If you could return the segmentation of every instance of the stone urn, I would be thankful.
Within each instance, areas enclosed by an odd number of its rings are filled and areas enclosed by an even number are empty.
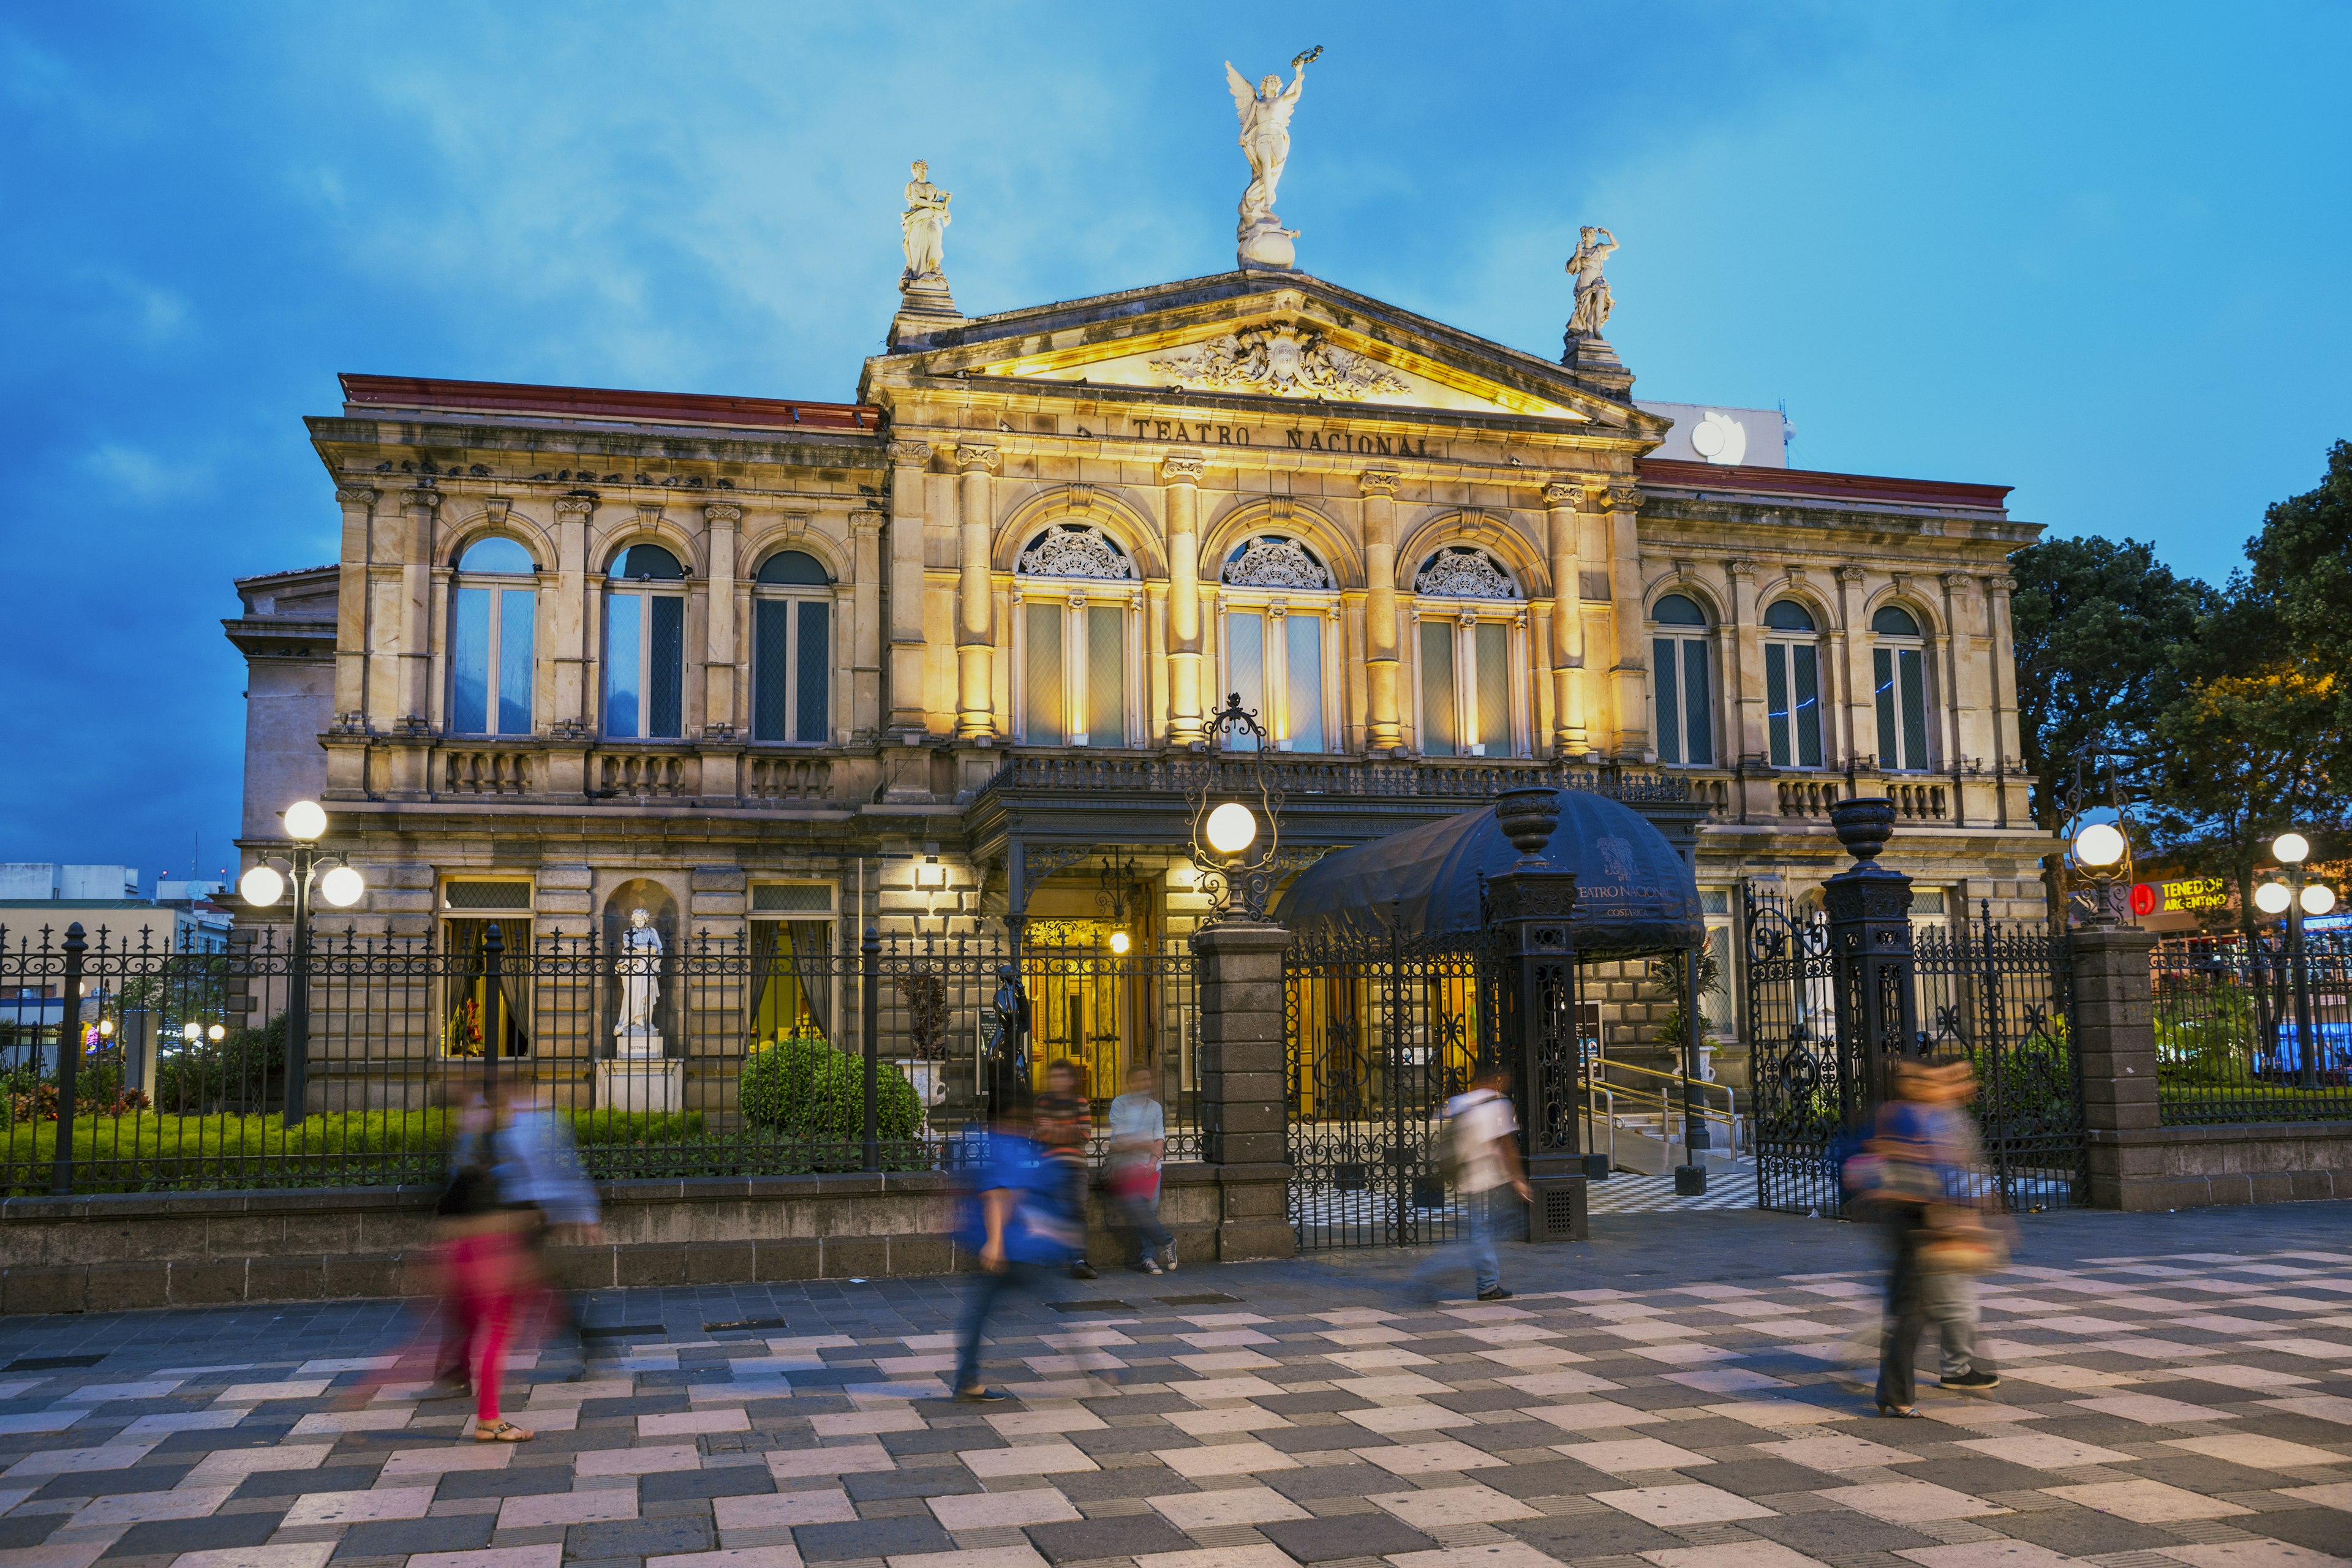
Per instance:
[[[1496,819],[1508,841],[1520,854],[1520,867],[1546,867],[1543,852],[1556,829],[1561,807],[1558,790],[1548,786],[1527,786],[1502,791],[1495,797]]]
[[[1837,802],[1829,809],[1832,824],[1839,840],[1857,862],[1867,864],[1875,860],[1888,843],[1895,818],[1895,804],[1885,797],[1858,797]]]

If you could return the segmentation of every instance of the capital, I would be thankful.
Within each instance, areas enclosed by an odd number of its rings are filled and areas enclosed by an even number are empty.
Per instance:
[[[893,466],[907,467],[921,467],[928,464],[932,455],[932,448],[929,443],[919,440],[892,439],[888,444],[888,457]]]
[[[1861,566],[1853,564],[1841,564],[1834,569],[1836,578],[1843,584],[1853,585],[1861,584],[1866,578],[1866,570]]]
[[[2004,595],[2013,592],[2018,584],[2014,576],[2003,575],[1995,575],[1983,579],[1984,585],[1990,593]]]
[[[963,474],[982,473],[993,474],[998,468],[1001,461],[1001,452],[996,447],[960,444],[955,448],[955,459],[959,472]]]
[[[584,519],[593,512],[597,502],[591,499],[567,497],[559,499],[553,503],[554,510],[559,518],[574,518]]]
[[[444,498],[437,490],[421,485],[403,494],[402,503],[404,508],[430,512],[437,510]]]
[[[1360,487],[1361,495],[1366,498],[1393,499],[1401,483],[1401,475],[1397,470],[1375,468],[1365,470],[1360,474]]]
[[[726,503],[708,503],[702,510],[707,523],[712,526],[731,526],[741,520],[741,509],[736,505]]]
[[[1197,486],[1205,472],[1206,461],[1201,457],[1186,455],[1171,455],[1162,458],[1160,468],[1160,482],[1164,485],[1185,485]]]
[[[1724,562],[1724,567],[1727,574],[1736,579],[1754,577],[1759,570],[1759,563],[1749,559],[1735,559]]]
[[[1579,505],[1582,495],[1582,486],[1579,483],[1554,481],[1542,486],[1541,496],[1548,510],[1574,511]]]
[[[1948,592],[1954,594],[1961,594],[1966,592],[1971,581],[1969,574],[1956,570],[1942,574],[1939,580]]]
[[[848,522],[853,533],[861,534],[877,533],[887,521],[887,514],[878,509],[869,507],[854,510],[848,514]]]
[[[1637,484],[1611,484],[1606,487],[1607,508],[1613,512],[1637,510],[1643,500],[1643,492]]]
[[[378,498],[378,491],[372,488],[362,486],[339,488],[335,492],[337,500],[347,507],[372,508]]]

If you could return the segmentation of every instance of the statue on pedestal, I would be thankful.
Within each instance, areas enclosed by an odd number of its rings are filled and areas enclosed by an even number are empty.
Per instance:
[[[1296,232],[1282,227],[1273,207],[1289,150],[1288,125],[1303,87],[1304,67],[1321,53],[1320,46],[1294,58],[1295,79],[1286,90],[1278,74],[1266,75],[1254,89],[1228,61],[1224,67],[1241,124],[1239,141],[1254,174],[1240,204],[1236,257],[1241,267],[1287,269],[1294,266]]]
[[[1604,263],[1618,247],[1612,233],[1603,227],[1587,225],[1581,228],[1579,247],[1565,266],[1575,280],[1574,305],[1566,335],[1570,339],[1601,339],[1602,330],[1613,310],[1613,295],[1603,275]]]
[[[622,935],[616,972],[622,982],[622,1001],[614,1031],[617,1055],[631,1058],[659,1058],[664,1054],[663,1039],[653,1020],[660,991],[658,979],[664,949],[658,931],[652,926],[649,912],[641,907],[631,911],[630,923]]]
[[[927,161],[918,160],[911,164],[912,178],[905,187],[906,210],[902,215],[902,237],[906,265],[900,283],[901,291],[932,286],[944,292],[948,287],[943,273],[943,239],[945,227],[952,221],[948,208],[952,195],[929,182]]]

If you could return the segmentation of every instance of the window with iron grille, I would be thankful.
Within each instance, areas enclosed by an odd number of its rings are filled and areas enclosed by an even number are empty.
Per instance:
[[[611,566],[605,626],[605,732],[614,737],[637,739],[678,739],[683,733],[684,617],[683,569],[675,555],[658,544],[638,543],[623,551]]]
[[[534,677],[535,562],[521,543],[505,536],[488,536],[472,542],[459,558],[450,600],[448,731],[455,735],[530,735]]]
[[[1713,689],[1708,618],[1699,605],[1686,595],[1670,594],[1660,599],[1653,608],[1653,685],[1655,717],[1654,746],[1660,762],[1668,765],[1709,766],[1715,764]]]
[[[753,624],[752,731],[755,741],[822,745],[831,741],[831,589],[823,565],[803,552],[786,550],[771,556],[755,575]]]
[[[1876,645],[1873,650],[1879,765],[1888,771],[1927,771],[1930,766],[1927,706],[1926,642],[1916,616],[1901,606],[1889,605],[1879,609],[1872,618]]]

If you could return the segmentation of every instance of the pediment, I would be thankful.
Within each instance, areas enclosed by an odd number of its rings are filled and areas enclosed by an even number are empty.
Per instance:
[[[1236,273],[963,321],[870,363],[968,380],[1179,392],[1190,402],[1224,397],[1532,417],[1654,438],[1665,426],[1632,405],[1579,383],[1561,366],[1300,275]]]

